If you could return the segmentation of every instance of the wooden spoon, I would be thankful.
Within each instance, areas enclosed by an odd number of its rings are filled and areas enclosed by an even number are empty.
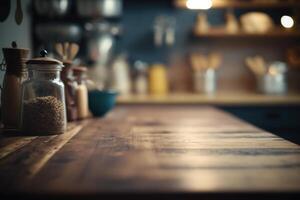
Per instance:
[[[68,58],[69,60],[73,60],[76,56],[79,50],[79,45],[75,43],[71,43],[69,46],[68,53]]]
[[[64,51],[63,44],[61,43],[56,43],[55,45],[55,49],[57,53],[60,57],[62,60],[64,57]]]
[[[68,58],[69,47],[69,43],[67,42],[66,41],[63,45],[63,56],[64,54],[63,60],[67,60]]]
[[[259,72],[261,73],[259,74],[265,74],[267,72],[267,68],[264,58],[261,56],[255,56],[254,58]]]
[[[211,53],[209,56],[208,60],[209,64],[209,68],[214,69],[216,69],[220,66],[221,62],[221,58],[220,54],[216,53]]]
[[[202,54],[199,54],[198,57],[199,66],[200,70],[206,70],[208,67],[208,60],[206,56]]]
[[[15,20],[18,26],[19,25],[22,23],[23,19],[23,13],[22,9],[21,0],[17,0],[17,2],[15,14]]]

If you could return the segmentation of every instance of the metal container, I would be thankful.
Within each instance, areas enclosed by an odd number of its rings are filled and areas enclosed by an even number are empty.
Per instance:
[[[286,78],[285,74],[279,74],[275,75],[268,74],[261,76],[257,77],[257,89],[260,93],[269,94],[277,94],[275,95],[285,94],[287,91],[287,85]]]
[[[216,89],[216,70],[212,69],[207,69],[205,70],[200,70],[195,72],[194,75],[194,88],[196,92],[204,93],[207,94],[211,94],[215,93]]]
[[[70,1],[68,0],[35,0],[34,2],[34,6],[36,11],[40,16],[55,17],[61,17],[68,13],[68,12],[70,8]],[[85,2],[84,0],[83,2]]]
[[[103,22],[100,22],[96,23],[89,23],[85,25],[88,54],[88,59],[93,62],[95,62],[101,65],[106,66],[110,59],[111,59],[113,51],[114,50],[116,41],[115,40],[115,36],[119,34],[120,30],[118,26],[115,26],[108,23]]]
[[[77,12],[80,16],[85,17],[117,17],[121,16],[122,12],[122,0],[78,0],[76,1],[77,5]]]
[[[266,94],[279,95],[285,94],[287,92],[288,88],[287,79],[286,77],[287,67],[285,63],[277,61],[272,63],[271,64],[268,69],[267,73],[256,77],[257,81],[257,88],[258,92]]]
[[[46,24],[38,24],[35,29],[36,34],[38,38],[42,41],[47,43],[56,42],[63,42],[67,41],[72,42],[77,42],[81,39],[82,33],[81,27],[79,25],[73,24],[66,24],[52,23],[48,23]]]

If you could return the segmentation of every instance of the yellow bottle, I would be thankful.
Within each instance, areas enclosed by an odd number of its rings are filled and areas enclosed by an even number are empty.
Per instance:
[[[161,64],[154,64],[149,70],[149,90],[150,94],[157,95],[163,95],[168,93],[168,86],[167,71],[165,66]]]

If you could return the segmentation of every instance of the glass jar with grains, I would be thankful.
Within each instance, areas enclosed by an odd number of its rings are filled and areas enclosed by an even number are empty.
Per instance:
[[[22,119],[22,131],[26,134],[43,135],[63,133],[66,129],[66,117],[65,98],[64,85],[60,78],[60,74],[63,64],[58,60],[46,57],[48,51],[44,50],[40,52],[42,57],[35,58],[27,61],[27,65],[29,73],[29,79],[22,84],[22,109],[21,113]]]

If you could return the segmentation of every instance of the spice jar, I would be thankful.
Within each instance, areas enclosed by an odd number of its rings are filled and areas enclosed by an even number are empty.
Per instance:
[[[2,71],[6,67],[6,71],[3,82],[1,99],[2,115],[2,121],[4,125],[5,130],[17,130],[20,125],[20,115],[21,107],[20,109],[21,101],[21,86],[23,82],[27,79],[28,73],[25,62],[26,62],[29,53],[29,49],[17,48],[17,45],[14,41],[12,44],[12,48],[2,48],[5,61],[1,65]]]
[[[74,76],[73,75],[72,62],[70,61],[64,61],[63,64],[64,64],[64,68],[62,69],[61,78],[65,86],[65,98],[67,117],[67,121],[72,121],[77,120],[78,116],[77,111],[76,92],[77,87],[77,83]]]
[[[155,64],[149,68],[149,90],[150,94],[157,95],[164,95],[168,93],[168,83],[167,70],[165,66],[161,64]]]
[[[84,67],[73,67],[74,76],[75,76],[77,82],[76,97],[77,107],[78,119],[82,119],[87,118],[89,114],[88,103],[88,92],[86,82],[86,73],[87,69]]]
[[[22,130],[27,134],[43,135],[63,133],[66,129],[66,120],[65,97],[64,85],[60,78],[60,74],[63,64],[58,60],[46,57],[48,51],[41,51],[41,57],[35,58],[27,61],[27,65],[29,72],[29,79],[22,84]]]
[[[136,61],[134,64],[135,77],[134,80],[134,89],[135,93],[140,94],[146,94],[148,91],[148,77],[147,79],[148,71],[148,65],[145,63],[141,61]]]

